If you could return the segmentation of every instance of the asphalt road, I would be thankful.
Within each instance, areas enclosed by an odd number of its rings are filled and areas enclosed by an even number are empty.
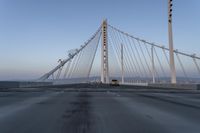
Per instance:
[[[183,92],[177,93],[170,92],[148,91],[118,92],[112,91],[94,92],[66,91],[62,91],[22,92],[0,92],[0,133],[200,133],[200,93]]]

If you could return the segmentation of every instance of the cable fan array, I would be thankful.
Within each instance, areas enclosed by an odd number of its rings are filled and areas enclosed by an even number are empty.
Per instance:
[[[121,81],[123,76],[125,83],[170,83],[170,72],[169,50],[167,47],[154,44],[133,36],[118,29],[110,25],[109,24],[107,28],[108,34],[108,59],[110,80],[115,79]],[[100,79],[100,73],[99,67],[95,66],[95,62],[99,62],[96,64],[99,66],[101,61],[100,58],[96,60],[96,55],[100,57],[102,56],[97,54],[101,50],[98,50],[98,45],[100,44],[102,36],[102,25],[93,36],[83,45],[79,49],[69,50],[67,58],[63,60],[59,59],[59,64],[54,69],[47,73],[38,80],[42,81],[49,81],[69,83],[78,83],[90,81],[92,76]],[[177,78],[177,83],[194,83],[199,82],[200,68],[199,64],[200,58],[194,54],[192,55],[185,53],[181,52],[178,50],[174,50],[175,62]],[[95,70],[92,72],[90,71]]]
[[[170,83],[170,65],[168,56],[169,54],[169,49],[163,46],[160,46],[146,41],[128,34],[110,25],[108,26],[109,36],[109,45],[111,45],[111,49],[113,50],[118,63],[118,75],[121,75],[121,45],[123,45],[124,69],[125,82],[130,82],[134,83],[139,82],[145,82],[152,83],[150,82],[165,83]],[[194,54],[192,55],[181,52],[177,50],[174,50],[175,62],[177,76],[177,80],[180,84],[181,82],[185,83],[188,82],[192,83],[199,82],[199,78],[200,70],[199,64],[200,58]],[[120,77],[115,77],[118,78]]]
[[[101,28],[99,28],[95,34],[83,45],[78,49],[76,49],[68,51],[68,58],[63,60],[59,59],[59,65],[57,66],[52,70],[40,78],[39,80],[46,81],[63,82],[68,83],[66,82],[73,83],[80,82],[84,82],[88,80],[91,70],[94,60],[98,45],[100,40],[101,34]]]

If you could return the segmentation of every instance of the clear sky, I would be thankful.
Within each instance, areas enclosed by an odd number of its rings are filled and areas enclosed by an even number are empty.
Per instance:
[[[57,64],[57,59],[65,57],[68,50],[79,47],[81,45],[95,32],[100,25],[103,19],[107,18],[109,23],[114,26],[133,35],[144,39],[153,42],[167,46],[168,39],[167,24],[167,0],[0,0],[0,80],[25,79],[32,79],[37,78]],[[200,50],[200,0],[174,0],[173,14],[174,47],[183,51],[199,54]]]

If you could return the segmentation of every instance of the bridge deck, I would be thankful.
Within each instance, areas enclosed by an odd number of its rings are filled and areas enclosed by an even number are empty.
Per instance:
[[[116,133],[131,133],[135,132],[148,133],[167,132],[186,133],[190,132],[195,133],[199,133],[200,129],[199,125],[200,121],[200,92],[192,90],[188,91],[187,90],[177,91],[165,91],[157,89],[153,90],[141,89],[133,89],[130,91],[125,90],[123,91],[119,91],[115,88],[85,88],[79,89],[69,88],[45,89],[29,89],[29,91],[20,90],[14,91],[0,92],[0,132],[5,133],[37,133],[65,133],[63,132],[72,133]]]

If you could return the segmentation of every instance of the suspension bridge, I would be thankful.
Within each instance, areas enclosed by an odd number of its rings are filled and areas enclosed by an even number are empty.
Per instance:
[[[200,57],[195,54],[186,53],[173,48],[172,23],[172,0],[168,0],[169,7],[169,18],[168,22],[169,26],[169,45],[159,45],[134,36],[119,29],[111,25],[105,19],[91,38],[78,48],[69,51],[65,59],[59,59],[57,66],[36,80],[28,82],[22,82],[21,87],[17,88],[15,82],[0,83],[0,132],[5,133],[65,133],[152,133],[199,133],[200,129],[199,125],[200,121],[200,115],[199,111],[200,107],[200,93],[199,89],[200,75]],[[118,80],[121,85],[114,87],[109,85],[113,79]],[[197,89],[190,89],[192,85],[197,85]],[[11,84],[7,89],[4,84]],[[173,86],[179,89],[171,88]]]
[[[112,79],[116,79],[120,81],[120,84],[143,84],[147,83],[156,84],[156,83],[163,84],[171,83],[176,84],[190,84],[199,83],[200,67],[199,65],[200,59],[196,54],[185,53],[180,50],[176,49],[172,51],[174,58],[174,70],[172,69],[170,55],[170,50],[166,45],[162,45],[156,44],[134,36],[119,29],[109,24],[105,19],[101,25],[90,39],[78,48],[69,51],[66,59],[59,59],[58,64],[55,68],[50,71],[42,76],[38,81],[48,81],[53,82],[56,84],[84,83],[89,82],[100,82],[104,84],[109,84]],[[173,80],[173,72],[177,76]],[[102,67],[95,67],[99,65]]]

